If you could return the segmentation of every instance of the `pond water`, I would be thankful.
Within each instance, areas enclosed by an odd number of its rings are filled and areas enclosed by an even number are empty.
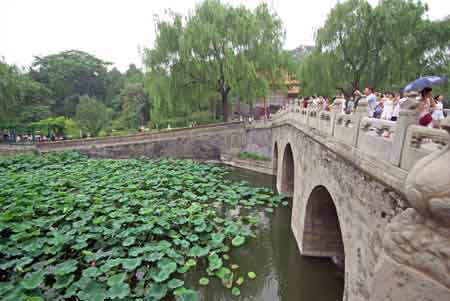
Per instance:
[[[190,285],[201,292],[201,300],[208,301],[238,300],[277,301],[335,301],[342,300],[343,289],[344,285],[343,275],[331,261],[327,259],[310,258],[301,256],[290,227],[291,219],[291,208],[281,206],[273,213],[260,212],[261,223],[257,231],[257,238],[249,240],[243,247],[235,249],[230,255],[230,263],[239,265],[239,269],[235,273],[239,276],[251,271],[255,272],[257,276],[253,281],[245,277],[245,281],[241,288],[241,297],[232,297],[229,289],[224,288],[219,280],[211,278],[211,283],[206,287],[201,287],[195,283],[199,278],[206,275],[198,274],[193,276]],[[273,188],[275,183],[274,177],[239,169],[233,169],[227,177],[236,180],[245,180],[255,186]]]

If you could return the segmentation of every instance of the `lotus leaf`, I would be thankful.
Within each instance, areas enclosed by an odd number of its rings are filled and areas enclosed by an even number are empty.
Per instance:
[[[77,270],[77,261],[75,260],[68,260],[66,261],[61,263],[55,266],[54,274],[60,276],[64,275],[69,274]]]
[[[99,271],[97,267],[90,267],[86,269],[85,268],[82,273],[84,277],[92,277],[92,278],[97,276],[99,273]]]
[[[244,276],[243,278],[242,276],[238,278],[235,282],[238,286],[241,286],[244,282]]]
[[[209,279],[205,277],[203,277],[199,279],[199,284],[203,286],[205,286],[209,284]]]
[[[56,289],[59,289],[67,287],[72,283],[74,279],[74,275],[65,275],[63,276],[56,276],[56,281],[54,285],[52,286]]]
[[[233,287],[232,290],[232,295],[235,296],[240,296],[240,292],[241,293],[239,288],[237,287]]]
[[[126,247],[133,245],[135,241],[135,237],[130,237],[126,238],[123,242],[122,245]]]
[[[184,281],[174,278],[167,282],[167,287],[171,289],[175,289],[180,287],[184,285]]]
[[[236,247],[238,247],[244,244],[245,242],[245,237],[241,236],[236,236],[232,241],[232,245]]]
[[[45,273],[42,271],[36,271],[38,272],[31,273],[26,275],[26,276],[21,283],[22,286],[26,289],[31,290],[37,288],[44,280]]]
[[[148,297],[158,300],[159,300],[163,299],[166,295],[168,290],[167,291],[167,286],[163,284],[153,284],[150,288],[149,292]]]
[[[129,270],[133,270],[137,268],[141,263],[142,260],[139,258],[134,258],[130,259],[122,259],[122,265],[124,269]]]
[[[118,273],[120,274],[116,274],[109,277],[107,281],[108,286],[112,286],[117,285],[124,282],[126,278],[126,273]]]
[[[213,254],[209,256],[208,257],[209,265],[209,269],[212,271],[216,270],[222,267],[223,263],[221,258],[217,254]]]
[[[195,291],[189,289],[183,288],[182,288],[175,291],[174,294],[176,296],[176,300],[179,301],[198,301],[199,297],[198,293]]]
[[[21,155],[10,157],[0,157],[0,199],[2,206],[0,213],[0,232],[5,243],[0,245],[1,263],[0,268],[8,274],[8,281],[0,284],[1,300],[26,300],[28,292],[30,301],[38,301],[41,295],[54,300],[71,299],[90,300],[119,299],[165,299],[167,294],[174,294],[177,300],[198,300],[197,292],[181,287],[184,282],[176,277],[195,266],[206,271],[211,276],[220,278],[225,286],[231,287],[234,275],[229,268],[223,266],[223,260],[229,260],[230,247],[244,246],[247,237],[254,237],[254,228],[259,222],[257,216],[265,207],[268,212],[280,204],[286,205],[283,196],[272,196],[270,189],[253,188],[246,182],[235,182],[225,179],[226,168],[184,160],[150,160],[144,159],[114,160],[108,159],[92,160],[75,152],[61,152],[42,155]],[[249,216],[244,216],[238,208],[242,205],[250,208],[262,206]]]
[[[31,296],[33,297],[29,297],[24,301],[45,301],[42,297],[38,296]]]
[[[79,291],[77,295],[80,300],[87,301],[102,301],[106,299],[107,297],[106,291],[105,289],[100,283],[96,282],[90,282],[83,290]]]
[[[129,295],[130,293],[130,288],[128,284],[126,283],[117,283],[115,284],[109,288],[107,294],[110,299],[114,299],[119,298],[117,299],[122,299]]]

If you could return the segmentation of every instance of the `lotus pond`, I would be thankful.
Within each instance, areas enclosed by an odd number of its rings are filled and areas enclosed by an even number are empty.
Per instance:
[[[257,187],[242,179],[243,172],[237,173],[222,167],[183,160],[90,160],[76,153],[67,152],[42,156],[31,155],[0,158],[0,300],[52,300],[231,300],[335,300],[342,292],[342,281],[336,277],[335,269],[330,262],[301,259],[289,230],[289,203],[281,197],[273,194],[271,187]],[[250,181],[256,176],[248,173]]]

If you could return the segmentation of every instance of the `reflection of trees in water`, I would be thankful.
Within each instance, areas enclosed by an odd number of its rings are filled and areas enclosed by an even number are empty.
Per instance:
[[[199,290],[202,296],[201,301],[226,301],[230,300],[253,301],[289,301],[293,300],[308,301],[334,301],[342,299],[343,279],[332,277],[336,270],[328,260],[307,258],[301,256],[291,230],[291,209],[279,207],[273,215],[262,211],[258,213],[260,220],[260,226],[255,230],[257,238],[248,238],[247,243],[240,247],[232,250],[228,264],[237,264],[241,267],[236,270],[234,280],[244,275],[245,281],[241,288],[241,296],[237,298],[231,296],[231,290],[223,287],[220,280],[214,277],[209,277],[211,282],[207,287],[199,287],[197,280],[206,275],[201,272],[193,275],[191,287]],[[250,172],[233,169],[231,174],[234,180],[247,180],[253,185],[261,187],[273,187],[275,178]],[[240,207],[240,214],[246,215],[250,214],[257,215],[256,209],[248,210]],[[256,272],[257,278],[251,281],[246,274],[250,271]],[[221,207],[220,211],[224,216],[232,213]],[[234,212],[230,215],[234,215],[238,212]],[[226,179],[230,179],[229,174]]]

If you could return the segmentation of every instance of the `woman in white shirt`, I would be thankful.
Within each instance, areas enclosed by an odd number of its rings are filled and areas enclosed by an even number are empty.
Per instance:
[[[387,93],[386,94],[386,98],[384,99],[383,106],[383,110],[382,114],[381,119],[387,120],[391,120],[392,114],[393,116],[394,106],[394,97],[393,93],[389,92]]]
[[[435,98],[435,104],[432,108],[432,112],[433,126],[435,128],[440,129],[441,120],[445,118],[444,116],[443,109],[443,96],[441,95],[437,95]]]
[[[400,93],[396,93],[396,94],[393,101],[393,110],[392,115],[390,120],[393,121],[397,121],[399,117],[400,109]]]

